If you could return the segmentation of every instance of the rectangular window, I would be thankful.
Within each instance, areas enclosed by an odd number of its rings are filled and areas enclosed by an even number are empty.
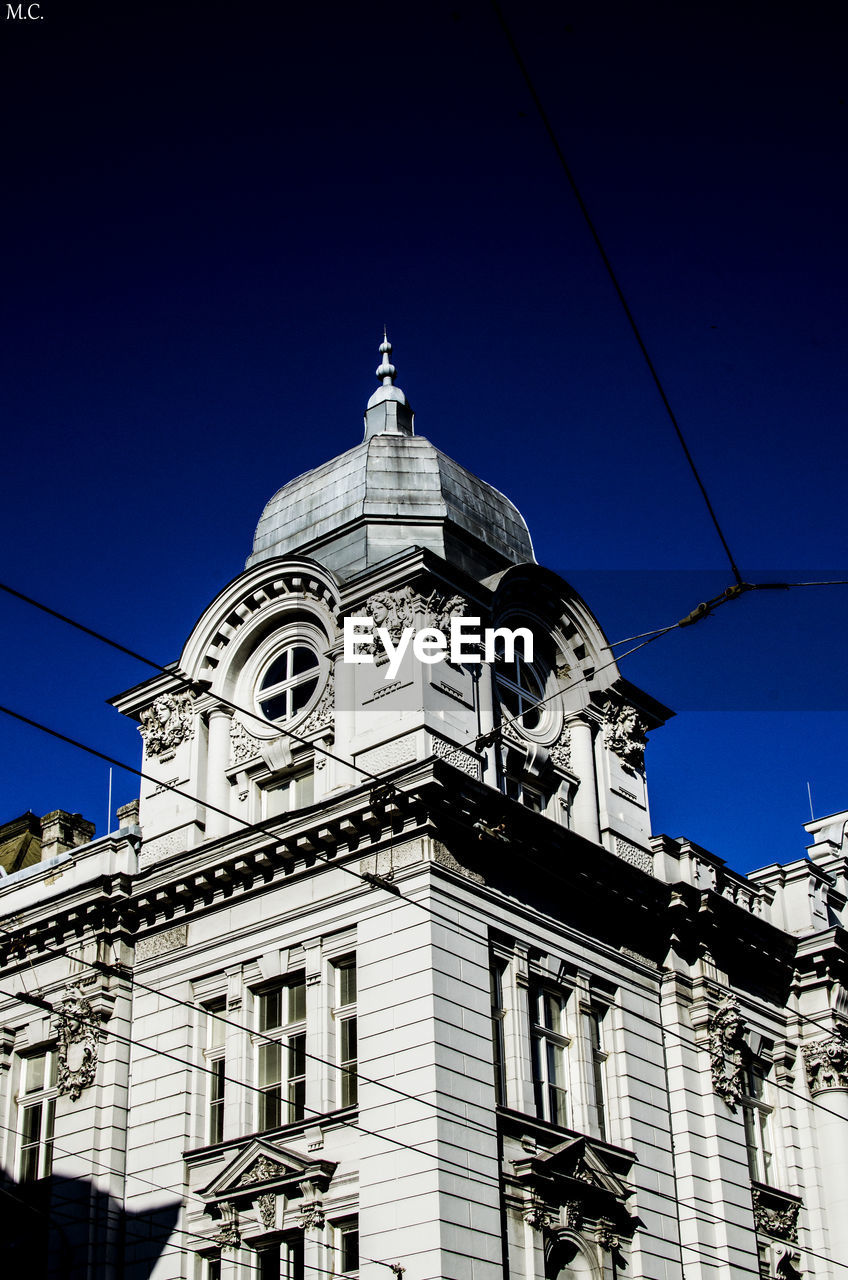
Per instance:
[[[54,1116],[55,1112],[56,1056],[53,1049],[21,1059],[20,1087],[17,1102],[20,1140],[19,1179],[22,1183],[33,1182],[50,1175],[52,1168]]]
[[[337,1229],[339,1261],[339,1270],[342,1275],[349,1275],[358,1273],[359,1267],[359,1249],[358,1224],[355,1220],[338,1224]]]
[[[505,961],[494,959],[490,967],[491,1012],[494,1068],[496,1104],[506,1106],[505,1048],[504,1027],[505,1011],[503,993],[503,978],[506,967]]]
[[[771,1127],[772,1106],[767,1102],[767,1065],[755,1059],[747,1065],[745,1071],[745,1093],[740,1101],[743,1109],[749,1170],[752,1180],[770,1185],[773,1178],[773,1145]]]
[[[222,1142],[224,1134],[224,1122],[226,1062],[225,1054],[226,1038],[226,1024],[219,1015],[225,1015],[226,1002],[222,999],[209,1004],[207,1010],[206,1046],[204,1056],[207,1071],[211,1073],[206,1075],[207,1087],[207,1141],[211,1144]]]
[[[589,1101],[590,1121],[593,1133],[606,1140],[606,1128],[605,1064],[607,1055],[603,1048],[602,1037],[602,1025],[604,1010],[593,1007],[584,1013],[584,1017],[590,1053],[590,1097]]]
[[[311,770],[286,778],[283,782],[262,789],[262,818],[267,819],[310,806],[314,803],[314,772]]]
[[[305,1111],[306,1069],[306,993],[305,976],[301,973],[293,975],[282,984],[257,994],[258,1029],[262,1036],[256,1038],[259,1095],[258,1128],[264,1130],[303,1119]]]
[[[334,1011],[338,1036],[337,1049],[340,1075],[339,1106],[346,1107],[357,1105],[358,1096],[357,1005],[357,985],[356,958],[352,955],[340,959],[334,963],[336,986]]]
[[[537,1116],[564,1128],[567,1122],[567,1062],[566,1051],[570,1042],[565,1033],[565,1015],[566,997],[561,993],[542,986],[535,986],[531,991],[531,1028],[534,1088]]]
[[[257,1248],[257,1262],[253,1272],[255,1280],[303,1280],[304,1274],[303,1249],[302,1237],[297,1236]]]

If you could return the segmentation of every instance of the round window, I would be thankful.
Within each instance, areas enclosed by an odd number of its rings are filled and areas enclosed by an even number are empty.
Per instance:
[[[282,722],[294,719],[305,710],[316,691],[321,675],[318,654],[311,648],[302,644],[291,644],[278,654],[265,670],[260,681],[257,699],[261,712],[271,722]]]
[[[495,661],[495,678],[500,703],[510,718],[519,718],[520,726],[531,732],[540,726],[545,708],[536,706],[543,698],[542,685],[533,667],[516,655],[507,662],[501,646]]]

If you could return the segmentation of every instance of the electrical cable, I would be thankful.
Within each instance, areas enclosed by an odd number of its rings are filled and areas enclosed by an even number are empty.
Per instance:
[[[730,565],[735,581],[741,585],[742,578],[706,489],[697,468],[665,389],[599,234],[567,160],[552,123],[546,111],[501,8],[496,0],[489,0],[545,129],[603,262],[658,392],[701,493]]]

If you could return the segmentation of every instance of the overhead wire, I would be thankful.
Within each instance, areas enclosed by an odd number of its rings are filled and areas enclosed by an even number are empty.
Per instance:
[[[611,261],[547,112],[498,0],[490,0],[491,5],[564,173],[593,239],[623,310],[700,491],[737,583],[742,583],[742,577],[672,405]]]

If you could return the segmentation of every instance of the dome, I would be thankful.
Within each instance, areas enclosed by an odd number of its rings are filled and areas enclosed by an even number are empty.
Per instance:
[[[365,416],[366,438],[361,444],[286,484],[269,500],[258,523],[248,567],[273,557],[295,554],[311,556],[345,580],[413,546],[426,547],[480,579],[510,564],[535,562],[529,530],[519,511],[504,495],[435,448],[426,438],[414,435],[411,410],[402,391],[392,384],[395,370],[385,359],[392,346],[385,341],[381,349],[384,359],[378,373],[385,383],[370,399]]]

